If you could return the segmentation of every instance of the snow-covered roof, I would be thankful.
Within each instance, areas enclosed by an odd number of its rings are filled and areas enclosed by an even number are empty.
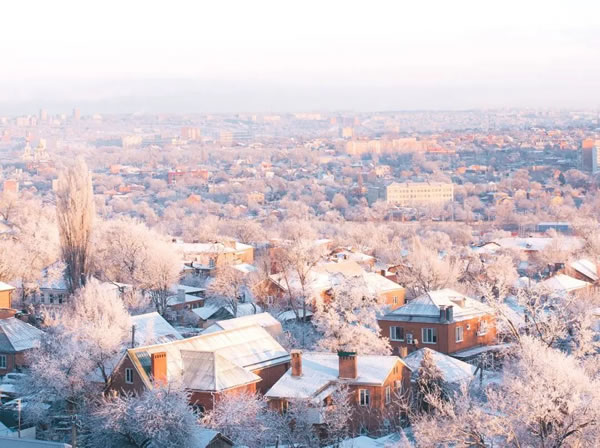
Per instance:
[[[289,310],[283,312],[278,315],[278,320],[282,322],[290,321],[296,319],[296,314],[293,310]],[[313,314],[310,310],[306,310],[306,317],[308,318],[312,316]],[[300,309],[298,311],[297,309],[298,315],[302,319],[304,310]]]
[[[453,306],[453,317],[454,321],[460,321],[491,313],[492,311],[490,307],[478,301],[451,289],[446,288],[441,290],[431,291],[420,296],[412,300],[407,304],[396,309],[386,314],[383,318],[385,320],[392,320],[422,322],[438,322],[440,319],[440,307]]]
[[[582,280],[580,280],[565,274],[558,274],[545,280],[541,282],[541,286],[546,289],[554,293],[561,294],[572,292],[589,287],[591,284]]]
[[[399,357],[395,356],[361,355],[357,355],[357,379],[339,379],[339,357],[337,353],[315,352],[303,352],[302,356],[302,375],[298,377],[293,377],[290,368],[264,396],[271,398],[284,398],[288,399],[299,398],[321,399],[326,397],[333,390],[331,386],[341,382],[353,384],[376,385],[383,385],[392,370],[397,363],[404,363]]]
[[[286,350],[264,329],[258,325],[252,325],[246,327],[220,331],[166,343],[143,347],[139,347],[128,350],[128,355],[142,376],[148,378],[150,370],[150,360],[151,354],[165,352],[167,356],[167,379],[174,379],[180,377],[184,368],[182,352],[192,351],[201,352],[215,352],[240,367],[251,370],[287,362],[290,358]]]
[[[250,264],[246,263],[239,263],[241,264],[237,264],[230,266],[234,269],[235,269],[244,274],[247,274],[252,273],[257,271],[256,267]]]
[[[208,334],[223,330],[230,330],[236,328],[241,328],[249,325],[256,324],[264,328],[274,337],[279,336],[282,332],[281,323],[270,314],[265,312],[263,313],[253,314],[236,318],[218,321],[204,330],[202,334]]]
[[[209,319],[220,310],[224,307],[218,304],[205,304],[204,306],[197,308],[191,310],[193,313],[203,320],[207,320]]]
[[[588,259],[580,259],[570,263],[571,268],[572,268],[581,274],[594,281],[597,281],[599,278],[598,273],[598,269],[595,263]]]
[[[222,356],[215,352],[210,352],[188,351],[182,350],[181,353],[183,365],[183,383],[186,389],[208,391],[222,391],[236,387],[257,382],[261,380],[259,376],[233,363]]]
[[[310,271],[307,276],[307,287],[316,295],[328,290],[339,283],[343,278],[362,277],[371,293],[378,294],[393,290],[402,289],[402,286],[374,272],[367,272],[356,261],[346,260],[338,262],[330,262],[319,264]],[[270,278],[284,290],[287,290],[287,284],[280,274],[274,274]],[[300,289],[300,283],[296,276],[290,276],[287,280],[293,289]]]
[[[442,373],[443,379],[446,383],[456,383],[470,380],[473,377],[476,367],[472,365],[431,349],[427,348],[423,348],[409,354],[403,361],[412,369],[412,376],[415,380],[418,376],[418,370],[421,364],[425,351],[431,353],[434,363]]]
[[[372,293],[378,294],[390,291],[402,289],[402,286],[395,282],[377,273],[372,272],[368,272],[363,275],[368,288]]]
[[[177,246],[182,249],[184,253],[205,253],[209,254],[232,253],[249,249],[252,249],[252,246],[238,242],[235,242],[232,247],[220,242],[210,243],[186,243],[178,242]]]
[[[0,282],[0,291],[7,291],[14,290],[15,288],[15,287],[6,283],[2,282]]]
[[[135,325],[135,334],[136,342],[139,341],[138,345],[148,345],[162,343],[182,339],[184,337],[157,312],[152,312],[131,317],[132,325]]]
[[[40,340],[43,332],[35,327],[14,317],[9,318],[0,319],[0,353],[15,353],[34,348],[39,346]]]
[[[506,238],[501,238],[495,241],[500,247],[507,249],[514,249],[530,251],[540,251],[544,249],[555,241],[553,238],[547,237],[528,237],[524,238],[520,237],[508,237]],[[566,236],[556,240],[561,250],[565,250],[578,249],[582,247],[583,243],[581,239],[576,237],[566,237]]]

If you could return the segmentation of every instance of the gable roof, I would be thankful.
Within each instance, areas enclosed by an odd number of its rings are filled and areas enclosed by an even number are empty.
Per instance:
[[[574,261],[570,263],[571,268],[590,279],[593,281],[599,280],[598,269],[595,263],[588,259],[580,259]]]
[[[431,291],[420,296],[412,300],[407,304],[396,309],[383,317],[384,320],[393,320],[423,322],[436,322],[440,320],[440,307],[444,307],[453,306],[453,321],[460,321],[487,314],[492,312],[490,307],[476,300],[449,288],[439,290]]]
[[[15,353],[34,348],[39,346],[40,340],[43,332],[35,327],[14,317],[9,318],[0,319],[0,353]]]
[[[569,276],[565,274],[558,274],[554,276],[547,279],[540,283],[542,287],[547,289],[551,292],[561,294],[572,292],[591,286],[591,283],[586,282]]]
[[[135,334],[136,341],[139,341],[139,345],[146,345],[157,344],[182,339],[184,337],[157,312],[148,313],[134,316],[131,317],[131,324],[135,326]]]
[[[253,314],[236,318],[218,321],[204,330],[202,334],[206,334],[213,333],[217,331],[239,328],[254,324],[260,325],[263,328],[268,331],[271,336],[276,337],[282,333],[282,328],[281,323],[270,314],[265,312],[263,313]]]
[[[215,352],[234,364],[245,369],[252,370],[288,362],[290,357],[286,350],[264,329],[258,325],[252,325],[246,327],[220,331],[166,343],[131,349],[127,350],[127,355],[131,360],[141,377],[149,388],[151,384],[150,378],[151,354],[164,352],[167,356],[167,380],[179,378],[185,373],[182,353],[191,351],[202,352]]]
[[[258,382],[262,379],[259,376],[233,363],[217,353],[213,352],[185,351],[181,351],[183,365],[183,382],[186,388],[194,390],[211,391],[221,391],[247,384]]]
[[[309,398],[316,399],[326,398],[338,383],[371,385],[382,386],[395,365],[399,362],[405,365],[403,361],[397,356],[364,355],[357,355],[357,379],[339,379],[339,358],[337,353],[315,352],[303,352],[302,357],[302,376],[298,377],[291,376],[291,368],[286,372],[265,395],[268,398]]]
[[[476,367],[472,365],[431,349],[427,348],[423,348],[409,354],[404,360],[407,365],[412,369],[412,379],[418,378],[418,373],[425,351],[430,352],[433,358],[434,364],[440,369],[444,381],[448,383],[455,383],[469,380],[473,377]]]

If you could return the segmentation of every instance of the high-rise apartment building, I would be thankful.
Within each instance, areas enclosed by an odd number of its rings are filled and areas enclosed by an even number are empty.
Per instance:
[[[582,170],[588,172],[594,173],[598,172],[599,168],[598,159],[598,153],[600,150],[600,140],[588,139],[582,140],[581,151],[581,160]]]
[[[437,182],[433,183],[426,182],[398,183],[394,182],[386,187],[386,203],[403,206],[437,204],[442,204],[453,201],[453,184]]]

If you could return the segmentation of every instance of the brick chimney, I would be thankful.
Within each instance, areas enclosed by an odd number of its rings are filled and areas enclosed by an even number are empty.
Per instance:
[[[291,373],[292,377],[298,377],[302,376],[302,352],[303,351],[295,349],[291,351],[291,365],[292,371]]]
[[[339,367],[339,378],[344,379],[356,379],[358,375],[357,366],[357,359],[356,352],[352,352],[338,351]]]
[[[151,374],[152,378],[155,382],[165,384],[167,381],[167,356],[166,352],[161,352],[157,353],[151,353]]]
[[[16,316],[17,311],[16,309],[8,308],[0,308],[0,319],[8,319]]]
[[[398,352],[400,357],[403,358],[407,357],[408,355],[408,347],[406,346],[400,346]]]

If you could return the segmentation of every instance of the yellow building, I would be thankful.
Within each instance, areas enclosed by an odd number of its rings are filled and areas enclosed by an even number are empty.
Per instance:
[[[413,205],[441,204],[453,201],[453,183],[437,183],[420,182],[416,183],[393,183],[386,187],[386,200],[388,204],[392,204],[404,206]]]

